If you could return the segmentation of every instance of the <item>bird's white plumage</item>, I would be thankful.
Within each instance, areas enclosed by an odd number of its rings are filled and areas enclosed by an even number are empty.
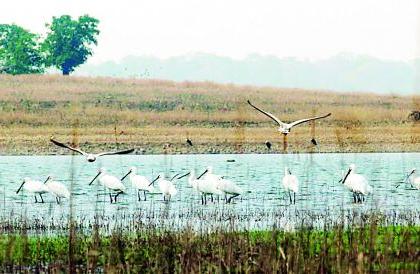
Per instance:
[[[52,179],[50,176],[45,183],[50,193],[59,198],[70,198],[70,193],[66,186],[63,184],[59,182],[52,180]]]
[[[408,178],[409,181],[412,186],[417,189],[420,190],[420,176],[416,176],[416,169],[413,169],[409,175]]]
[[[349,173],[346,179],[345,178],[344,186],[348,188],[351,192],[353,192],[357,194],[361,194],[365,196],[372,192],[373,190],[371,186],[369,184],[366,178],[362,175],[356,173],[356,166],[352,163],[349,168]]]
[[[135,167],[131,167],[131,172],[129,176],[132,187],[138,190],[146,191],[149,192],[153,192],[154,190],[153,186],[152,186],[150,181],[144,176],[139,175],[137,174],[137,170]]]
[[[188,179],[189,183],[193,188],[194,189],[203,194],[222,195],[223,193],[222,191],[218,189],[216,184],[212,181],[204,176],[203,175],[204,179],[198,179],[196,178],[194,170],[191,170],[190,175]]]
[[[217,189],[221,190],[223,193],[228,194],[240,195],[243,194],[243,190],[237,184],[230,180],[221,178],[217,182]]]
[[[100,184],[107,188],[111,190],[125,192],[125,187],[121,181],[121,180],[116,177],[112,175],[107,174],[106,170],[102,168],[100,170],[101,173],[98,178]]]
[[[164,196],[164,198],[169,198],[169,199],[173,196],[177,194],[177,190],[174,184],[170,181],[165,179],[165,177],[163,173],[161,173],[157,181],[158,186],[159,190]]]
[[[285,169],[285,174],[282,180],[282,184],[285,190],[287,191],[291,191],[295,193],[298,193],[299,189],[299,182],[296,176],[291,174],[289,169],[286,166]]]
[[[329,117],[332,114],[330,113],[324,115],[308,118],[302,119],[289,123],[284,122],[272,114],[259,108],[254,105],[248,100],[248,104],[252,106],[253,108],[262,113],[277,123],[279,127],[278,131],[283,134],[286,135],[290,132],[293,127],[306,122],[312,121]]]
[[[29,179],[31,178],[28,177],[24,178],[24,183],[22,188],[26,191],[32,193],[36,193],[41,194],[46,193],[49,191],[47,186],[40,181]]]

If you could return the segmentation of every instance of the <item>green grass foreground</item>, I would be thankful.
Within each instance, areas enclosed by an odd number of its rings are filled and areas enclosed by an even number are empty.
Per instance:
[[[380,226],[370,225],[360,228],[346,229],[340,226],[326,231],[309,229],[302,229],[295,232],[274,231],[216,232],[208,234],[198,234],[188,230],[178,232],[147,230],[133,234],[115,232],[108,236],[102,236],[97,233],[87,234],[78,233],[71,236],[30,236],[23,234],[0,235],[0,268],[1,272],[40,271],[56,272],[60,271],[75,272],[97,271],[129,273],[204,273],[237,272],[246,273],[301,272],[365,273],[375,271],[401,270],[405,272],[414,273],[420,271],[420,226]]]

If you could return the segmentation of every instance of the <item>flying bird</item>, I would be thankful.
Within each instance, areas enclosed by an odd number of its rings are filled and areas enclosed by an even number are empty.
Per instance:
[[[94,162],[97,158],[98,157],[107,155],[124,154],[128,154],[133,152],[134,150],[135,149],[121,150],[123,151],[106,152],[95,154],[87,153],[81,150],[82,149],[75,148],[63,143],[57,141],[52,138],[49,140],[56,145],[60,147],[66,148],[76,152],[86,157],[87,161],[90,162]]]
[[[277,123],[279,127],[278,130],[281,133],[285,135],[289,134],[292,128],[297,125],[311,121],[328,117],[332,114],[330,113],[320,116],[309,118],[298,120],[290,123],[286,123],[280,120],[272,114],[261,109],[255,106],[248,100],[247,103],[257,110],[270,118]]]

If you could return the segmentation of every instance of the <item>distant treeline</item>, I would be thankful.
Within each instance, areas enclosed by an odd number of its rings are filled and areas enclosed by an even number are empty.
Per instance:
[[[344,53],[321,60],[306,60],[254,54],[240,60],[211,54],[198,53],[162,59],[150,56],[128,56],[117,62],[110,61],[99,64],[87,64],[80,66],[75,73],[79,75],[88,76],[132,77],[154,79],[164,79],[178,81],[210,81],[220,83],[229,83],[262,86],[342,91],[355,91],[403,94],[417,94],[420,86],[419,72],[420,68],[420,60],[404,61],[384,60],[369,56]]]
[[[99,20],[87,15],[81,16],[75,21],[68,15],[64,15],[60,17],[53,17],[51,23],[46,24],[48,31],[44,39],[38,34],[33,33],[15,24],[0,24],[0,73],[15,74],[24,74],[43,73],[47,67],[54,67],[62,71],[63,75],[67,75],[74,71],[76,67],[84,63],[92,53],[92,45],[97,45],[97,36],[99,32],[98,28]]]

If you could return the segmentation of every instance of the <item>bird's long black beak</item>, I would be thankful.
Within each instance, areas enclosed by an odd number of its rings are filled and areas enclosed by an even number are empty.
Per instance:
[[[159,175],[148,185],[150,186],[154,184],[156,180],[157,181],[160,177],[160,175]]]
[[[198,180],[208,172],[208,169],[206,169],[201,175],[197,177],[197,181]]]
[[[411,172],[410,173],[406,175],[405,179],[396,186],[397,189],[401,184],[402,183],[406,183],[410,177],[413,173],[413,171]]]
[[[47,178],[43,183],[44,184],[52,178],[49,176]]]
[[[351,170],[350,168],[344,178],[339,181],[340,184],[340,181],[343,185],[344,184],[351,171]]]
[[[18,194],[25,183],[25,181],[23,181],[16,193],[17,194]]]
[[[169,180],[172,181],[177,177],[179,176],[179,173],[176,174]]]
[[[179,179],[184,178],[185,177],[191,174],[189,173],[191,172],[189,172],[185,174],[180,176],[181,177],[176,178]]]
[[[120,180],[122,181],[130,174],[131,174],[132,171],[130,170],[128,173],[123,176]]]
[[[101,173],[102,172],[98,172],[98,173],[92,180],[89,184],[90,186],[92,184]]]

